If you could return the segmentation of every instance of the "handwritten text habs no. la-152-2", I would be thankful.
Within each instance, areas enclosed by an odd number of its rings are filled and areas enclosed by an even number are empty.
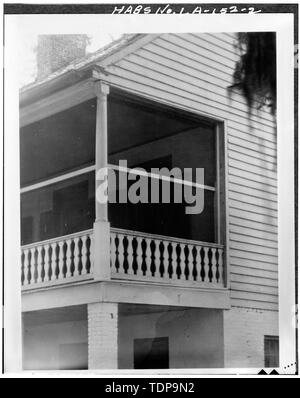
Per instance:
[[[171,6],[168,4],[163,6],[153,5],[149,6],[139,5],[125,5],[115,6],[111,14],[228,14],[237,13],[254,14],[262,12],[260,9],[256,9],[253,7],[243,7],[243,5],[238,6],[234,5],[227,7],[212,7],[208,6],[208,5],[204,7],[200,6],[178,7],[174,4]]]

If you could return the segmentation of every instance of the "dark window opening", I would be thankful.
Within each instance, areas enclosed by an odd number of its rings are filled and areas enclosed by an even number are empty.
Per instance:
[[[159,337],[161,338],[156,338],[134,339],[134,369],[162,369],[169,368],[169,341],[168,337]]]
[[[265,363],[265,367],[270,367],[274,368],[279,367],[279,337],[277,336],[264,336],[264,349]]]

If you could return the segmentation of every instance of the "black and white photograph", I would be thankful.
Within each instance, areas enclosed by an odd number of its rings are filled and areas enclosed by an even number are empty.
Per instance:
[[[298,5],[247,3],[226,4],[194,3],[131,4],[93,3],[88,10],[78,3],[21,5],[8,2],[4,7],[4,47],[3,234],[3,374],[20,373],[29,377],[40,374],[115,375],[219,375],[298,374],[297,307],[297,151]]]

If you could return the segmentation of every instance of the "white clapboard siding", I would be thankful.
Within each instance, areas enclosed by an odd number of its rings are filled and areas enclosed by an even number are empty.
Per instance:
[[[273,150],[277,147],[274,143],[271,147],[270,144],[265,145],[265,143],[255,141],[249,137],[241,136],[241,134],[240,134],[236,136],[235,135],[231,135],[228,137],[228,141],[229,145],[238,145],[241,151],[245,149],[248,151],[251,151],[252,156],[262,157],[262,155],[266,159],[275,159],[276,161],[276,151]]]
[[[269,248],[273,248],[277,249],[278,247],[277,242],[269,239],[265,239],[244,235],[245,234],[235,233],[231,232],[231,241],[234,242],[244,243],[248,243],[252,245],[256,245],[260,248],[263,244],[263,247]]]
[[[225,33],[189,34],[162,34],[127,56],[107,67],[109,73],[106,79],[111,84],[142,96],[213,118],[227,120],[227,167],[228,213],[229,254],[231,301],[231,305],[252,308],[274,310],[278,309],[277,199],[277,175],[276,138],[273,118],[267,109],[255,110],[249,113],[245,99],[237,91],[228,96],[228,88],[232,83],[232,77],[235,63],[239,56],[234,45],[234,35]]]
[[[241,161],[247,164],[254,165],[260,168],[266,169],[272,171],[276,173],[276,164],[273,159],[269,159],[271,158],[266,156],[266,159],[258,158],[258,156],[253,156],[249,153],[245,154],[245,149],[243,148],[240,149],[238,146],[233,145],[229,145],[229,155],[231,159],[235,159],[236,160]]]
[[[274,273],[273,278],[268,275],[268,277],[262,277],[261,275],[257,276],[253,276],[251,275],[238,272],[235,272],[235,270],[233,267],[231,274],[231,282],[238,283],[245,283],[245,284],[254,286],[256,285],[262,287],[267,286],[271,289],[268,291],[276,294],[276,290],[273,288],[277,289],[278,285],[277,274]]]
[[[274,232],[268,232],[262,227],[261,229],[255,228],[257,229],[247,227],[244,222],[242,226],[240,225],[236,225],[233,220],[229,225],[229,230],[231,233],[231,237],[232,235],[236,234],[241,237],[244,236],[247,238],[251,238],[253,237],[257,239],[262,239],[274,242],[278,245],[277,238],[277,234],[274,230]]]
[[[261,181],[253,181],[252,179],[232,174],[228,174],[228,183],[231,184],[230,187],[232,190],[236,190],[236,185],[238,185],[240,189],[241,194],[242,193],[244,188],[247,188],[263,192],[265,196],[264,197],[268,196],[271,200],[274,194],[276,198],[277,192],[277,188],[269,184],[267,184]]]
[[[228,174],[259,183],[263,183],[267,186],[271,186],[272,187],[277,188],[277,183],[275,179],[273,178],[269,178],[267,175],[259,174],[252,170],[252,167],[248,167],[248,170],[245,170],[247,167],[240,162],[240,164],[237,162],[229,162],[228,160]]]
[[[274,260],[273,258],[269,258],[266,256],[267,258],[263,257],[257,258],[246,258],[247,256],[236,251],[235,252],[236,254],[233,253],[230,257],[230,266],[235,267],[235,266],[239,268],[241,271],[245,266],[247,269],[249,274],[251,271],[251,275],[259,276],[260,269],[261,270],[262,270],[270,272],[277,272],[277,268],[274,264]],[[241,257],[238,256],[240,255]]]
[[[241,199],[243,202],[246,199],[250,201],[250,203],[258,203],[265,207],[270,207],[276,209],[277,207],[276,193],[274,194],[269,192],[267,201],[266,199],[266,190],[262,190],[241,184],[230,182],[230,197],[237,200]],[[246,195],[246,198],[242,196],[242,195]]]
[[[253,276],[252,269],[251,267],[243,266],[239,265],[231,264],[231,280],[235,280],[237,282],[241,281],[242,282],[246,281],[250,282],[254,282],[258,284],[269,284],[272,286],[278,286],[278,271],[268,270],[256,269],[255,276]]]
[[[277,239],[277,231],[278,233],[277,225],[272,225],[269,223],[250,220],[243,217],[239,216],[232,215],[234,211],[229,218],[229,226],[234,225],[240,228],[242,232],[241,227],[245,227],[250,229],[254,231],[254,232],[259,231],[264,231],[267,233],[275,234],[276,236],[276,241]]]
[[[248,132],[243,131],[243,126],[235,127],[235,125],[233,124],[229,124],[228,122],[231,133],[230,138],[235,138],[244,140],[251,143],[256,144],[260,147],[260,151],[262,151],[262,153],[268,153],[266,150],[270,149],[272,152],[270,153],[275,153],[276,155],[276,144],[275,140],[271,140],[266,138],[267,137],[263,138],[263,133],[260,131],[255,130],[255,133],[251,134]]]

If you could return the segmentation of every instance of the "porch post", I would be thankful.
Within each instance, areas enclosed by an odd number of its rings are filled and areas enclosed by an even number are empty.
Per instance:
[[[104,280],[110,279],[110,225],[108,221],[108,203],[99,203],[95,194],[96,201],[95,205],[96,209],[96,217],[94,225],[94,269],[93,271],[95,279]],[[96,168],[95,173],[96,177],[95,186],[97,193],[97,189],[101,183],[101,180],[97,180],[97,173],[100,169],[107,168],[107,97],[109,93],[109,86],[102,82],[97,82],[95,85],[95,93],[97,98],[96,121],[95,148],[95,160]]]
[[[118,369],[118,303],[102,302],[88,303],[88,369]]]

